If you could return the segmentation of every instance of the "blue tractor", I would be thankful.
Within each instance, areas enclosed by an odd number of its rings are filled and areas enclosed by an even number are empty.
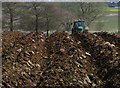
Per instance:
[[[88,28],[85,24],[85,21],[83,20],[79,20],[81,21],[75,21],[73,25],[72,32],[72,33],[79,32],[84,32],[88,30]]]

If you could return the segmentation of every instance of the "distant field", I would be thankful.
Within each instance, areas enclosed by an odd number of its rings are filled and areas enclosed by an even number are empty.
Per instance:
[[[108,8],[106,12],[112,14],[118,14],[118,11],[120,11],[120,8]]]
[[[109,8],[108,11],[120,11],[120,8]]]
[[[101,17],[101,18],[96,20],[95,22],[90,25],[90,30],[93,31],[106,31],[117,32],[118,30],[118,11],[120,11],[120,8],[109,8],[106,12],[107,15],[103,17]]]

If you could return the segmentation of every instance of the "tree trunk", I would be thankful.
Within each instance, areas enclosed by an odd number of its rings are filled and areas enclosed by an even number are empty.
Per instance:
[[[70,31],[71,29],[70,30],[71,26],[71,22],[67,22],[69,23],[66,23],[66,31]]]
[[[120,28],[118,28],[118,32],[120,35]]]
[[[38,31],[38,18],[37,7],[35,3],[33,3],[33,7],[35,11],[35,30],[37,34]]]
[[[47,37],[49,34],[49,30],[47,30]]]
[[[10,13],[10,31],[13,31],[13,14],[12,9],[9,9]]]
[[[46,24],[47,30],[47,37],[49,34],[49,26],[48,17],[45,19],[47,20]]]
[[[38,31],[38,15],[36,15],[36,24],[35,29],[37,33]]]

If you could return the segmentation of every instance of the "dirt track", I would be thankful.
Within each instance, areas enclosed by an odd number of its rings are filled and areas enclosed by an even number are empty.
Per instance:
[[[77,33],[70,35],[64,32],[55,33],[51,34],[48,38],[45,34],[41,33],[31,33],[27,35],[20,33],[11,33],[7,32],[2,34],[2,46],[3,50],[2,57],[2,77],[3,87],[16,87],[16,86],[20,88],[23,87],[41,87],[45,86],[50,87],[63,87],[67,86],[72,87],[72,86],[82,88],[119,88],[120,84],[119,83],[120,71],[119,67],[120,53],[120,38],[119,36],[115,34],[111,34],[104,32],[94,33],[94,34],[86,32],[87,33]]]

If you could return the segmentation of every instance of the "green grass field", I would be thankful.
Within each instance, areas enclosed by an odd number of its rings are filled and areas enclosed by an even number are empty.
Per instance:
[[[97,22],[92,23],[89,28],[90,28],[90,31],[104,31],[117,32],[118,30],[118,13],[119,9],[117,8],[109,8],[108,11],[105,12],[107,15],[100,18],[95,21]]]

